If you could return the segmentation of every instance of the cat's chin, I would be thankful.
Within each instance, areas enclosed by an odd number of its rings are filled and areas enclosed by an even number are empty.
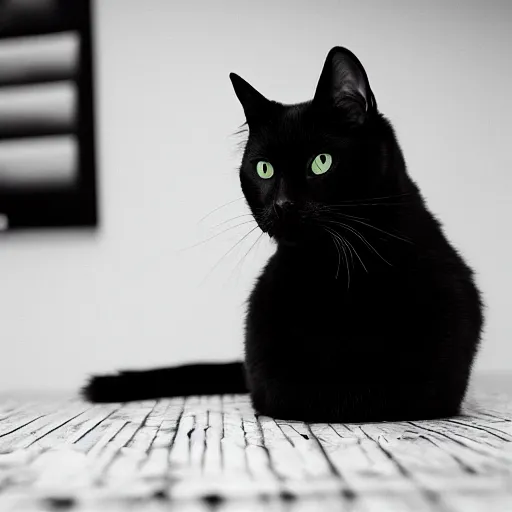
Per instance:
[[[275,241],[278,245],[289,247],[296,247],[300,245],[300,243],[298,239],[287,236],[281,235],[276,235],[275,233],[271,234],[269,233],[270,238]]]
[[[276,242],[279,246],[292,247],[299,247],[309,245],[312,233],[306,232],[303,228],[302,230],[296,229],[291,229],[286,231],[279,229],[272,229],[267,232],[270,238]]]
[[[297,247],[299,244],[299,242],[295,240],[285,239],[287,238],[282,238],[276,241],[280,245],[282,245],[288,247]]]

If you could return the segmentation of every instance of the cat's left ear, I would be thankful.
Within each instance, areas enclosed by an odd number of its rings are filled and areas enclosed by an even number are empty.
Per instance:
[[[328,54],[318,83],[314,98],[314,104],[337,108],[344,112],[347,117],[357,124],[362,124],[372,112],[377,110],[375,98],[371,90],[366,72],[358,58],[350,51],[342,47],[334,47]]]
[[[270,110],[273,103],[265,97],[241,77],[233,72],[229,76],[236,94],[244,110],[248,124],[250,125],[263,118],[268,112]]]

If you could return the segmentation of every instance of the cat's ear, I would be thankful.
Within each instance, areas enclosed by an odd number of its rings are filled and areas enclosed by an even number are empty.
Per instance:
[[[344,47],[333,47],[328,54],[315,92],[314,104],[337,108],[341,110],[356,124],[362,124],[371,112],[376,111],[377,107],[375,99],[370,87],[366,71],[357,57]]]
[[[230,73],[229,77],[232,83],[235,93],[243,107],[247,121],[249,125],[261,118],[269,111],[273,102],[272,102],[266,98],[247,82],[235,73]]]

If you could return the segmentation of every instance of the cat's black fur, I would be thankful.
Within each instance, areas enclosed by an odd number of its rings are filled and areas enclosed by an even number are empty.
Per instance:
[[[277,249],[263,270],[248,301],[245,343],[245,366],[247,382],[255,409],[260,413],[280,418],[323,422],[398,420],[441,417],[456,414],[465,393],[482,328],[482,304],[470,269],[449,242],[407,172],[404,159],[390,123],[380,114],[365,71],[358,59],[347,49],[336,47],[328,54],[313,101],[289,106],[268,100],[236,74],[230,77],[246,115],[249,135],[240,170],[242,191],[258,225],[277,241]],[[175,369],[167,369],[168,381],[151,390],[143,384],[148,372],[131,373],[131,380],[119,376],[95,377],[85,390],[86,396],[97,401],[176,395]],[[312,159],[323,152],[332,155],[332,167],[325,174],[315,175],[311,170]],[[184,384],[179,386],[180,394],[239,392],[243,387],[241,372],[233,389],[213,389],[206,378],[203,388],[183,393]],[[257,161],[271,162],[275,175],[263,180],[256,172]],[[121,391],[112,394],[113,384],[119,390],[137,388],[137,374],[141,391],[132,397]],[[211,366],[213,371],[223,372],[222,367]]]

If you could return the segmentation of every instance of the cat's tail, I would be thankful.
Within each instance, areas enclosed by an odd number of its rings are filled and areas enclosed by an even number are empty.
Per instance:
[[[92,402],[123,402],[167,397],[201,395],[230,394],[248,393],[243,363],[239,362],[231,363],[194,364],[144,371],[124,371],[110,375],[93,376],[82,390],[83,397]]]

